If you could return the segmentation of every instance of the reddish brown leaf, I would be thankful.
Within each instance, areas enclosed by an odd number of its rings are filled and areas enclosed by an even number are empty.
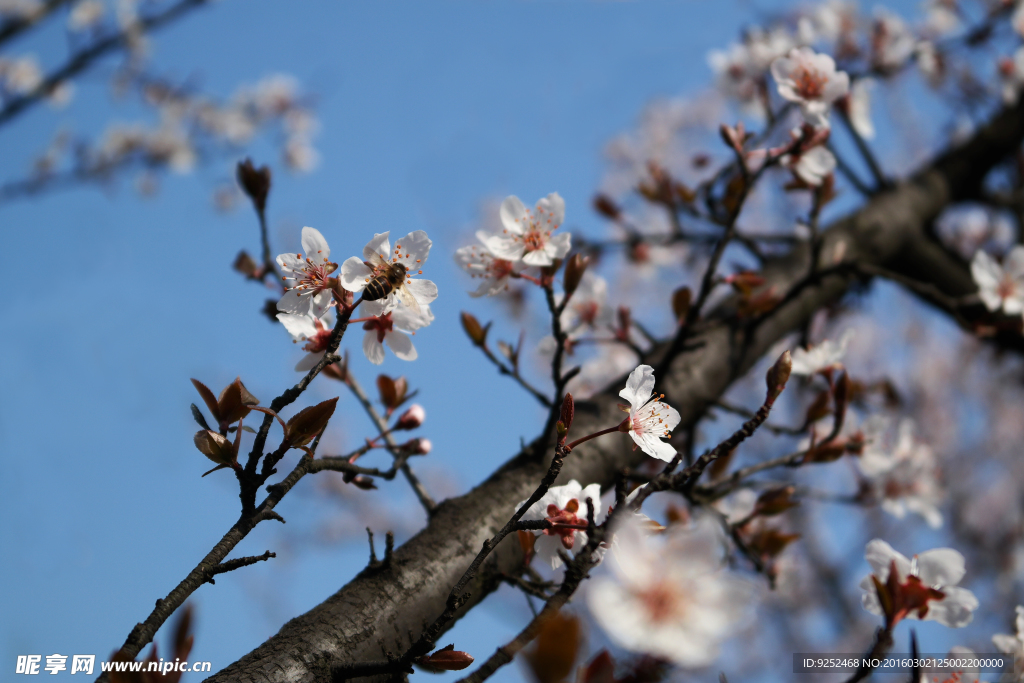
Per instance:
[[[558,683],[566,679],[572,671],[582,642],[582,634],[579,620],[574,616],[555,613],[543,621],[532,647],[524,653],[525,660],[535,680],[539,683]]]
[[[334,413],[338,399],[337,397],[303,409],[289,420],[285,426],[285,439],[292,448],[305,445],[323,430]]]
[[[203,383],[193,378],[191,381],[203,400],[209,410],[215,421],[220,422],[220,412],[217,400],[211,390]]]

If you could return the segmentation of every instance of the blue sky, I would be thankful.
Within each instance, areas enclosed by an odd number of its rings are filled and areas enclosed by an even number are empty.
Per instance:
[[[466,296],[469,285],[449,256],[466,239],[481,199],[515,193],[529,202],[556,189],[567,201],[569,227],[596,235],[603,225],[588,207],[603,172],[601,149],[611,136],[631,126],[645,101],[700,89],[710,81],[704,54],[731,41],[755,13],[751,3],[698,0],[627,2],[233,2],[216,3],[155,36],[153,65],[170,77],[196,77],[206,91],[227,95],[238,85],[275,72],[293,73],[318,99],[320,167],[309,176],[289,176],[265,140],[249,151],[276,168],[269,213],[276,252],[297,248],[299,227],[310,224],[323,232],[339,260],[357,253],[374,232],[426,229],[435,242],[426,274],[440,286],[435,324],[415,336],[421,360],[405,364],[389,355],[381,369],[370,367],[352,341],[355,374],[370,387],[377,372],[407,375],[429,415],[422,433],[434,442],[434,451],[421,466],[426,476],[459,493],[486,476],[537,430],[539,412],[529,398],[474,353],[458,326],[458,311],[467,308],[485,320],[501,310]],[[4,668],[19,654],[94,653],[103,659],[211,547],[238,516],[234,477],[222,472],[200,480],[209,462],[193,449],[189,403],[199,401],[188,379],[196,376],[217,391],[238,374],[265,404],[295,380],[297,353],[284,332],[257,313],[266,294],[229,270],[238,249],[258,250],[256,221],[247,209],[220,215],[210,205],[211,186],[231,177],[232,157],[185,177],[167,177],[157,197],[139,199],[127,183],[107,194],[90,187],[0,207],[0,244],[10,266],[0,273],[6,295],[0,303],[0,462],[9,518],[0,528],[0,651]],[[355,543],[326,545],[314,542],[324,519],[343,528],[349,521],[309,492],[292,494],[278,509],[290,523],[256,530],[234,555],[278,551],[278,559],[231,574],[194,594],[198,628],[193,659],[212,661],[216,671],[261,643],[284,622],[326,598],[366,563],[361,526],[354,530]],[[109,120],[132,118],[139,109],[108,99],[102,65],[83,81],[70,108],[57,112],[42,108],[1,130],[0,178],[18,177],[58,125],[97,135]],[[455,630],[457,645],[483,657],[521,626],[527,614],[521,599],[498,598]],[[358,445],[371,426],[344,392],[330,436],[338,449]],[[401,481],[368,495],[415,527],[423,521]],[[33,51],[51,66],[64,51],[64,35],[52,30],[18,44],[14,52]],[[309,399],[336,396],[342,388],[318,379]],[[495,680],[519,679],[514,666]]]

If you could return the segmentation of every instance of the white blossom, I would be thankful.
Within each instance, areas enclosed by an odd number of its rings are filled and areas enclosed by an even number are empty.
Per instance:
[[[305,256],[301,253],[280,254],[276,259],[283,273],[282,279],[288,289],[276,305],[279,311],[296,314],[311,314],[316,317],[323,317],[331,303],[333,298],[329,276],[337,269],[337,264],[330,262],[330,248],[322,234],[314,228],[304,227],[301,234],[301,241]]]
[[[624,410],[628,409],[628,433],[635,443],[648,455],[664,461],[671,461],[676,455],[676,449],[663,441],[680,422],[681,417],[676,409],[660,401],[660,396],[652,396],[655,383],[653,367],[646,365],[640,365],[629,375],[625,388],[619,392],[619,396],[629,402],[629,406],[621,406]]]
[[[827,340],[806,349],[798,348],[792,351],[792,365],[791,374],[809,376],[841,366],[841,361],[845,354],[849,342],[853,335],[853,329],[847,329],[838,342]]]
[[[552,193],[538,201],[533,211],[529,210],[517,196],[509,196],[502,202],[499,213],[504,228],[501,234],[484,235],[483,242],[494,257],[514,262],[520,261],[530,266],[549,266],[557,259],[564,258],[571,246],[571,236],[567,233],[551,234],[564,222],[565,204],[559,193]]]
[[[1002,97],[1005,104],[1011,105],[1017,102],[1021,90],[1024,85],[1024,46],[1020,46],[1014,53],[1013,58],[1004,58],[1000,60],[998,72],[1001,84]]]
[[[988,310],[995,311],[1001,309],[1008,315],[1024,315],[1024,246],[1017,245],[1013,248],[1006,257],[1002,266],[981,249],[975,255],[971,263],[971,274],[978,287],[978,295]]]
[[[789,169],[808,186],[817,187],[834,171],[837,162],[833,154],[826,148],[822,146],[816,146],[798,155],[794,154],[785,155],[779,160],[782,166]]]
[[[314,170],[319,162],[319,154],[305,136],[290,136],[285,144],[283,154],[285,164],[294,171],[307,172]]]
[[[414,277],[423,273],[422,269],[428,257],[432,242],[424,231],[418,230],[408,234],[396,243],[393,251],[389,239],[389,232],[375,234],[363,249],[364,260],[352,256],[342,264],[340,279],[342,286],[348,291],[361,292],[372,279],[383,274],[396,265],[404,266],[406,274],[404,280],[382,299],[385,311],[394,310],[400,303],[415,311],[437,299],[437,287],[432,281]]]
[[[1013,28],[1020,36],[1024,37],[1024,4],[1018,3],[1011,17],[1011,24]]]
[[[606,513],[601,504],[600,484],[592,484],[584,488],[576,480],[572,480],[565,485],[552,487],[524,513],[522,520],[527,521],[549,520],[553,523],[578,526],[587,524],[587,499],[591,500],[594,507],[595,524],[603,523]],[[588,537],[584,530],[562,528],[533,531],[536,536],[534,549],[538,557],[555,570],[563,564],[558,552],[577,551],[586,545]],[[523,500],[516,506],[517,510],[527,501]]]
[[[865,446],[858,460],[859,466],[880,500],[882,509],[900,519],[908,512],[919,514],[934,529],[942,525],[943,517],[938,508],[943,498],[937,477],[938,469],[932,449],[914,438],[914,422],[906,418],[899,423],[894,442],[890,436],[889,421],[883,418],[869,419],[864,428]]]
[[[884,70],[895,70],[903,66],[914,53],[917,42],[916,38],[904,21],[897,15],[879,6],[875,11],[872,41],[873,54],[872,59],[875,67]]]
[[[361,313],[373,318],[364,322],[365,333],[362,345],[364,353],[369,361],[376,365],[382,364],[385,356],[384,345],[385,343],[400,360],[413,361],[419,356],[408,335],[432,323],[434,317],[428,305],[422,304],[417,311],[401,306],[388,310],[380,301],[364,301],[361,307]]]
[[[603,329],[613,321],[613,312],[607,301],[608,295],[608,286],[604,278],[587,271],[581,279],[577,288],[569,300],[561,319],[562,328],[568,334],[579,334],[585,329],[596,330]]]
[[[717,657],[720,643],[743,624],[754,595],[751,585],[724,572],[724,539],[719,525],[708,516],[700,517],[689,529],[676,524],[660,534],[650,534],[650,524],[630,514],[617,529],[611,550],[610,575],[593,578],[588,594],[588,606],[596,621],[614,642],[628,650],[665,659],[681,667],[695,668],[707,665]]]
[[[459,248],[455,253],[455,261],[469,273],[472,278],[481,280],[478,288],[470,293],[471,297],[492,296],[507,290],[509,281],[513,276],[522,270],[526,266],[521,262],[515,262],[495,257],[484,245],[469,245]],[[485,242],[487,234],[480,230],[478,237],[481,242]]]
[[[873,575],[883,584],[888,580],[891,564],[895,562],[899,584],[904,584],[909,576],[915,576],[927,587],[940,591],[944,597],[927,601],[925,614],[921,617],[916,610],[910,612],[905,618],[928,620],[933,620],[950,627],[961,627],[970,623],[979,604],[977,599],[972,592],[957,585],[965,574],[965,560],[962,554],[952,548],[939,548],[923,552],[909,559],[880,539],[874,539],[867,544],[865,556],[873,571]],[[869,574],[859,585],[863,589],[862,604],[867,611],[879,615],[883,614],[874,583]]]
[[[322,319],[309,314],[277,313],[277,318],[293,338],[293,343],[305,342],[303,348],[307,353],[297,364],[294,369],[298,371],[307,371],[313,368],[325,354],[334,325],[333,313],[329,310]]]
[[[1024,606],[1016,606],[1015,634],[996,634],[992,636],[992,641],[996,648],[1001,652],[1008,655],[1012,655],[1018,664],[1024,660]],[[1010,679],[1018,681],[1024,679],[1024,673],[1017,669],[1014,674]]]
[[[104,16],[106,11],[104,4],[99,0],[79,0],[72,9],[68,17],[68,26],[69,30],[77,32],[90,30],[97,26]]]
[[[836,70],[835,62],[831,56],[817,53],[810,48],[802,47],[791,50],[787,56],[778,58],[771,64],[771,71],[781,97],[800,105],[805,119],[809,123],[817,127],[828,127],[827,117],[833,102],[849,93],[849,76],[844,72]]]
[[[43,82],[43,74],[38,62],[34,56],[26,56],[14,59],[0,58],[0,79],[4,90],[17,95],[25,95],[35,90]]]

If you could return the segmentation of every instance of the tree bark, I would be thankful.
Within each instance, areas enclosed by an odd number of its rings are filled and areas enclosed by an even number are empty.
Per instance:
[[[883,267],[926,282],[955,297],[975,290],[964,263],[930,238],[930,223],[951,203],[975,196],[988,170],[1018,149],[1024,136],[1024,105],[1001,111],[966,144],[941,156],[909,179],[870,200],[858,210],[823,232],[821,274],[755,325],[737,320],[733,300],[728,300],[706,315],[683,351],[663,365],[669,370],[658,378],[658,387],[682,415],[682,427],[698,421],[707,407],[786,335],[801,328],[818,309],[838,301],[859,277],[854,271],[834,268],[836,261],[864,263]],[[515,505],[529,495],[543,475],[552,448],[539,438],[466,495],[442,502],[424,530],[395,550],[390,567],[365,570],[319,606],[285,624],[276,636],[206,681],[301,682],[328,680],[329,665],[382,659],[386,651],[399,655],[418,637],[422,629],[444,610],[447,595],[480,548],[514,511]],[[610,435],[580,445],[565,462],[559,480],[609,485],[623,468],[634,467],[647,457],[624,435]],[[625,384],[622,377],[590,401],[577,401],[572,435],[585,435],[621,421],[617,391]],[[499,545],[471,587],[472,597],[462,612],[471,609],[499,585],[501,572],[516,573],[523,559],[514,539]],[[809,248],[804,244],[766,263],[762,274],[783,294],[808,273]],[[1011,335],[999,340],[1019,348],[1020,339]],[[667,344],[654,355],[655,367]]]

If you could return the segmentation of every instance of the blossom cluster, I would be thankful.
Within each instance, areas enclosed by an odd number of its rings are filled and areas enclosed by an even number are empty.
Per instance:
[[[392,250],[387,232],[375,235],[363,249],[363,258],[351,257],[342,264],[339,277],[331,277],[339,265],[330,260],[331,249],[323,235],[314,228],[304,226],[301,236],[303,252],[280,254],[277,259],[286,291],[277,304],[277,317],[296,343],[302,342],[307,353],[296,366],[297,371],[309,371],[323,358],[332,339],[335,307],[349,305],[344,298],[365,290],[368,285],[387,282],[387,294],[377,299],[360,298],[362,317],[349,322],[361,322],[365,331],[362,348],[367,359],[378,365],[384,361],[386,344],[399,359],[410,361],[419,357],[409,335],[431,323],[435,319],[428,305],[437,297],[437,288],[432,281],[418,277],[428,257],[432,243],[423,230],[413,231],[397,242]],[[387,279],[397,269],[398,277]]]
[[[565,221],[565,202],[558,193],[552,193],[538,201],[531,211],[517,196],[509,196],[502,202],[499,212],[502,228],[501,232],[491,233],[481,230],[476,233],[478,244],[462,247],[455,252],[456,262],[481,283],[470,296],[492,296],[508,289],[509,280],[521,276],[522,271],[532,267],[547,267],[567,255],[571,247],[571,236],[568,232],[554,233]]]
[[[167,169],[177,173],[189,173],[211,149],[236,149],[252,141],[258,133],[276,125],[283,132],[282,155],[285,166],[299,172],[311,171],[316,165],[318,155],[312,143],[319,126],[295,79],[286,75],[272,75],[251,86],[242,87],[227,101],[221,102],[160,80],[143,77],[129,77],[120,87],[135,86],[145,105],[152,108],[156,116],[156,123],[114,123],[95,141],[72,137],[68,131],[60,131],[52,143],[37,159],[33,167],[33,182],[41,184],[64,173],[73,173],[75,177],[103,182],[109,180],[115,170],[129,166],[142,167],[138,188],[144,195],[151,192],[155,182],[154,170]],[[0,83],[11,75],[0,59]],[[238,198],[236,190],[225,197]]]

